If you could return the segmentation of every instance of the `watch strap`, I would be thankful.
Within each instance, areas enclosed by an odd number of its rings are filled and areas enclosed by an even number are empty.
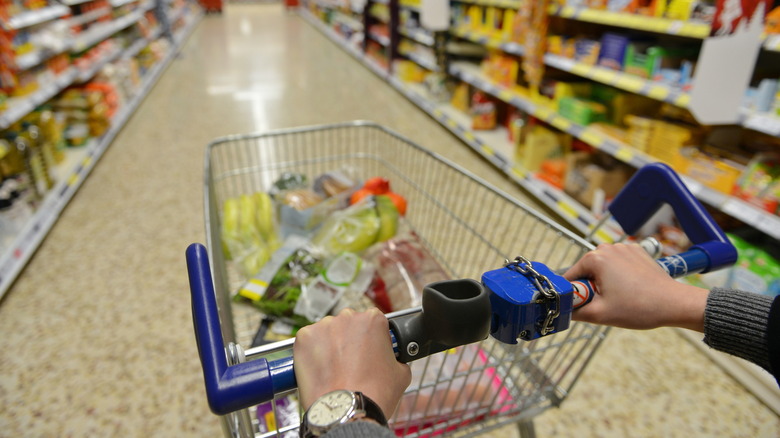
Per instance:
[[[374,401],[364,394],[360,392],[354,392],[362,402],[366,417],[371,419],[377,422],[384,427],[388,427],[388,421],[379,405],[374,402]]]

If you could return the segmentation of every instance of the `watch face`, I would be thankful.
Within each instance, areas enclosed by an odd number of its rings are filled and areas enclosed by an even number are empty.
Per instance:
[[[307,414],[309,423],[313,426],[322,427],[331,425],[337,423],[351,412],[355,403],[354,396],[350,391],[334,391],[323,396],[316,401],[310,408]]]

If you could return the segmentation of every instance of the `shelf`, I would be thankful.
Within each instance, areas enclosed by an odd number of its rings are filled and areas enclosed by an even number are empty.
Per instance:
[[[450,30],[451,34],[470,41],[492,48],[501,50],[507,53],[516,55],[523,56],[525,52],[523,46],[519,43],[503,41],[499,38],[487,35],[481,32],[474,31],[463,27],[457,27]]]
[[[363,23],[356,19],[343,13],[337,11],[333,13],[333,17],[332,19],[354,30],[361,31],[363,30]]]
[[[369,12],[369,16],[374,19],[385,24],[389,25],[390,21],[390,17],[388,13],[387,15],[380,13],[378,14],[373,12]]]
[[[436,63],[435,59],[430,59],[430,57],[411,52],[412,53],[400,53],[401,55],[414,62],[420,66],[428,70],[435,72],[439,72],[440,70]]]
[[[479,67],[465,62],[452,63],[450,70],[451,74],[472,85],[495,96],[501,100],[577,138],[631,166],[638,168],[658,160],[624,143],[610,137],[598,129],[579,125],[559,115],[554,109],[533,102],[528,98],[511,89],[493,83],[481,74]],[[714,190],[690,178],[682,176],[691,192],[700,200],[750,225],[775,238],[780,240],[780,217],[765,211],[739,199]]]
[[[80,52],[102,41],[123,29],[139,21],[145,12],[149,9],[148,4],[128,14],[113,21],[94,26],[86,32],[79,35],[73,42],[70,51],[74,53]]]
[[[564,6],[551,5],[548,10],[549,14],[569,19],[623,28],[697,39],[706,39],[710,33],[711,25],[707,23],[677,20],[657,17],[651,17],[628,13],[623,13],[592,9],[584,7]],[[764,38],[763,49],[770,51],[780,51],[780,34],[772,34]]]
[[[390,46],[390,39],[389,37],[384,35],[378,34],[369,30],[368,34],[371,39],[377,42],[381,45],[386,48]]]
[[[0,24],[7,30],[17,30],[46,22],[67,15],[71,11],[66,5],[52,5],[44,8],[23,12],[10,18],[7,22],[0,20]]]
[[[76,80],[77,82],[82,83],[89,81],[93,77],[106,65],[116,60],[124,53],[120,48],[116,48],[109,53],[104,55],[101,59],[94,61],[92,65],[87,69],[78,73]]]
[[[352,47],[340,36],[307,11],[303,9],[302,16],[388,82],[427,113],[449,129],[463,141],[540,200],[548,205],[582,234],[588,234],[598,220],[594,215],[567,195],[538,180],[527,172],[513,165],[510,152],[505,147],[506,141],[498,141],[505,136],[501,133],[476,133],[465,127],[469,125],[466,117],[447,105],[440,105],[427,100],[422,86],[415,84],[406,84],[382,69],[356,49]],[[595,128],[579,125],[561,116],[553,109],[535,102],[516,91],[493,83],[482,75],[478,66],[468,63],[460,62],[451,64],[450,73],[462,80],[471,84],[528,113],[614,157],[630,165],[638,168],[658,160],[628,145],[612,138]],[[683,176],[685,183],[697,198],[773,237],[780,239],[780,218],[734,197],[713,190],[694,180]],[[601,229],[595,239],[600,242],[613,241],[617,236],[617,232]]]
[[[690,102],[690,94],[677,87],[607,68],[590,65],[561,56],[547,53],[544,57],[545,64],[556,69],[633,93],[638,94],[660,101],[669,103],[682,108],[687,108]],[[516,43],[508,43],[482,33],[462,28],[453,28],[451,33],[464,39],[509,53],[522,56],[525,48]],[[766,114],[756,114],[743,109],[743,118],[741,123],[743,127],[776,136],[780,135],[780,117]]]
[[[409,39],[411,39],[421,44],[431,47],[434,45],[434,37],[428,32],[422,29],[418,28],[400,27],[398,30],[401,35]]]
[[[110,0],[110,3],[112,7],[116,8],[135,2],[140,0]]]
[[[186,15],[187,10],[187,6],[184,6],[180,7],[174,11],[170,12],[169,17],[169,21],[171,25],[175,23],[179,20]]]
[[[668,19],[664,18],[643,16],[637,14],[613,12],[604,10],[599,10],[582,7],[558,6],[553,5],[549,9],[549,14],[569,19],[631,29],[650,32],[702,39],[708,36],[711,28],[710,24]]]
[[[51,51],[43,49],[40,49],[18,57],[15,59],[17,69],[21,71],[27,70],[40,64],[50,58],[67,50],[67,47],[63,47],[62,50]]]
[[[121,59],[128,59],[136,56],[141,50],[147,46],[153,41],[157,39],[162,33],[162,29],[159,25],[151,34],[148,38],[142,38],[138,40],[131,45],[121,54]]]
[[[112,8],[108,6],[101,8],[85,13],[69,18],[65,20],[69,27],[82,25],[96,20],[101,17],[106,16],[111,14]]]
[[[58,75],[54,81],[44,85],[38,90],[30,95],[23,97],[10,99],[6,110],[0,114],[0,129],[6,129],[14,123],[22,118],[38,106],[44,103],[61,92],[65,88],[73,83],[79,72],[72,66]]]
[[[345,51],[360,61],[368,63],[365,55],[359,49],[356,44],[352,44],[344,40],[344,38],[317,18],[308,10],[304,8],[298,8],[298,14],[317,29],[324,34],[335,43],[342,47]],[[382,70],[379,66],[374,63],[370,64],[366,64],[377,74],[384,78],[387,78],[387,72]]]
[[[780,137],[780,115],[774,115],[767,113],[757,113],[746,110],[743,111],[743,119],[741,123],[743,127],[778,137]]]
[[[491,131],[474,131],[470,129],[471,119],[450,105],[432,103],[422,85],[405,83],[392,76],[389,82],[404,95],[448,129],[470,147],[503,172],[540,201],[558,214],[572,226],[584,235],[588,235],[599,220],[591,212],[563,192],[538,179],[531,173],[512,163],[513,147],[507,138],[506,129],[501,127]],[[594,236],[597,242],[613,242],[619,237],[617,232],[602,227]]]
[[[690,101],[690,95],[677,88],[661,83],[645,79],[637,76],[598,66],[593,66],[560,56],[547,53],[544,57],[545,63],[551,67],[634,93],[642,95],[682,107],[686,107]]]
[[[172,47],[169,54],[146,74],[141,87],[135,95],[114,117],[111,128],[100,138],[90,142],[87,146],[77,149],[69,150],[67,162],[71,164],[59,169],[59,180],[53,189],[49,191],[34,214],[9,246],[4,248],[0,256],[0,298],[4,295],[40,244],[63,210],[94,166],[97,161],[132,115],[180,49],[183,38],[193,30],[196,19],[179,34],[177,44]]]
[[[491,6],[510,9],[518,9],[521,5],[521,0],[456,0],[457,2],[462,3],[474,4],[484,6]]]
[[[61,3],[68,6],[74,6],[92,1],[95,1],[93,0],[60,0],[60,4]]]

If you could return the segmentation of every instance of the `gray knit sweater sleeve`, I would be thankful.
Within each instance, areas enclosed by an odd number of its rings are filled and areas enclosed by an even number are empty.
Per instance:
[[[773,297],[742,291],[718,288],[714,288],[709,295],[705,309],[704,330],[704,342],[710,347],[736,356],[757,364],[771,373],[772,371],[769,356],[769,347],[767,337],[770,311],[773,303]]]
[[[396,436],[391,430],[376,423],[365,421],[355,421],[338,427],[328,432],[324,437],[329,438],[364,438],[368,437],[375,438],[396,438]]]

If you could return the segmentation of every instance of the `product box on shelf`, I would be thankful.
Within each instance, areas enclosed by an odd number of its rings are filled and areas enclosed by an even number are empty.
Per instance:
[[[471,97],[470,88],[469,84],[463,82],[459,82],[454,88],[450,102],[453,107],[459,110],[464,113],[468,113],[470,106]]]
[[[730,234],[729,238],[738,250],[738,260],[729,271],[727,287],[759,293],[772,296],[780,294],[780,262],[765,250],[737,236]]]
[[[765,19],[765,34],[780,34],[780,7],[779,5],[766,14]]]
[[[485,93],[481,91],[477,91],[472,94],[471,100],[470,113],[472,121],[472,129],[477,130],[491,130],[496,127],[497,119],[497,112],[496,103]]]
[[[625,35],[608,32],[602,35],[600,42],[600,47],[597,64],[602,67],[604,67],[619,71],[623,70],[626,56],[626,51],[631,39]]]
[[[686,21],[690,19],[693,10],[694,4],[697,0],[670,0],[666,9],[665,16],[667,18],[677,20]]]
[[[519,67],[519,62],[514,58],[495,51],[491,51],[488,57],[481,64],[482,70],[486,76],[496,83],[509,88],[514,87],[517,83]]]
[[[735,184],[745,168],[733,161],[717,157],[713,157],[704,153],[696,148],[683,148],[682,147],[677,170],[689,177],[702,183],[706,186],[725,194],[731,194]]]
[[[567,155],[567,172],[564,185],[565,192],[587,207],[597,212],[601,212],[606,202],[614,197],[627,182],[631,175],[632,169],[614,159],[603,154],[577,151]]]
[[[577,38],[574,43],[574,59],[579,62],[590,65],[596,65],[599,59],[601,48],[601,43],[594,40],[583,38]]]
[[[424,81],[427,71],[412,61],[404,60],[394,60],[394,71],[399,79],[405,82],[420,83]]]
[[[544,162],[548,160],[559,159],[563,158],[570,151],[571,136],[565,134],[561,134],[545,126],[537,120],[532,119],[522,127],[522,131],[518,140],[515,155],[516,162],[525,169],[532,172],[536,172],[540,171]]]
[[[734,187],[734,195],[755,205],[771,213],[780,214],[780,154],[776,153],[762,153],[755,156],[748,165],[740,176]]]
[[[608,116],[608,112],[607,107],[603,104],[583,98],[573,97],[566,97],[559,100],[559,111],[560,115],[578,124],[587,126],[592,123],[602,122],[607,120]]]

